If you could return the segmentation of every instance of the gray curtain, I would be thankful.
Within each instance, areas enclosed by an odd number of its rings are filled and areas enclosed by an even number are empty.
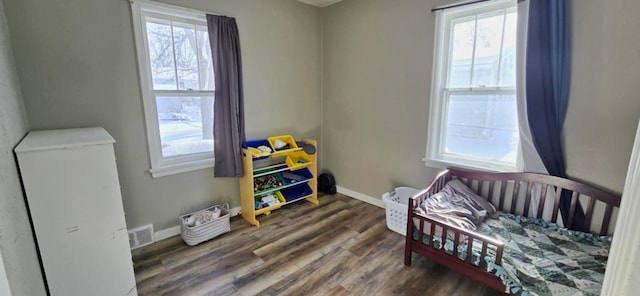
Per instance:
[[[238,28],[234,18],[207,14],[207,21],[210,43],[213,59],[215,82],[214,123],[214,148],[215,160],[214,177],[241,177],[243,173],[241,150],[241,146],[245,139],[243,91],[241,59]]]

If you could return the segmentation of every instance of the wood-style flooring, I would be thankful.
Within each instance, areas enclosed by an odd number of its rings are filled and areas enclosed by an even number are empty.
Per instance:
[[[239,216],[231,218],[231,232],[194,247],[186,246],[179,236],[158,242],[134,251],[134,266],[139,295],[500,295],[502,294],[478,283],[474,282],[414,254],[411,267],[403,266],[404,237],[387,229],[384,209],[339,194],[320,196],[320,207],[304,201],[288,205],[267,216],[260,216],[261,226],[257,229]]]

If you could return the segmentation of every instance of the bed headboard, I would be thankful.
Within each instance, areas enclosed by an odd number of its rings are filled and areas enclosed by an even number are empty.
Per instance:
[[[470,171],[451,168],[441,172],[421,194],[428,196],[441,190],[446,182],[454,178],[459,179],[478,194],[488,199],[498,210],[531,217],[543,218],[553,222],[557,222],[561,196],[571,197],[570,209],[567,221],[563,221],[565,227],[570,229],[593,232],[605,235],[613,232],[613,227],[610,227],[615,208],[619,208],[621,196],[577,181],[547,175],[531,173],[494,173]],[[575,225],[574,220],[576,208],[579,202],[585,211],[584,225]],[[545,211],[545,205],[549,210]]]

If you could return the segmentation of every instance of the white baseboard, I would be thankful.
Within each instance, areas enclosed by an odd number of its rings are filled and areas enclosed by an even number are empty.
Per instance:
[[[181,230],[181,226],[177,225],[172,227],[161,230],[154,233],[153,237],[155,242],[170,238],[177,235],[180,235]]]
[[[180,224],[175,226],[171,227],[155,232],[153,236],[154,242],[155,242],[170,238],[181,234],[181,228]],[[239,214],[241,209],[240,207],[238,207],[230,209],[230,213],[231,217],[233,217]]]
[[[385,208],[385,203],[381,199],[372,197],[352,190],[340,186],[336,186],[337,190],[337,192],[345,195],[362,201],[373,205],[381,208]]]

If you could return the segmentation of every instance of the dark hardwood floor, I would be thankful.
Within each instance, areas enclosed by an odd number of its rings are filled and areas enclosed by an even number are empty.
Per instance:
[[[231,232],[191,248],[183,243],[179,236],[158,242],[134,251],[134,264],[138,291],[140,295],[486,295],[502,294],[478,283],[474,282],[414,254],[411,267],[403,266],[404,246],[404,237],[387,229],[384,209],[339,194],[320,196],[320,207],[304,201],[286,206],[268,216],[260,216],[261,225],[258,229],[239,217],[231,218]]]

